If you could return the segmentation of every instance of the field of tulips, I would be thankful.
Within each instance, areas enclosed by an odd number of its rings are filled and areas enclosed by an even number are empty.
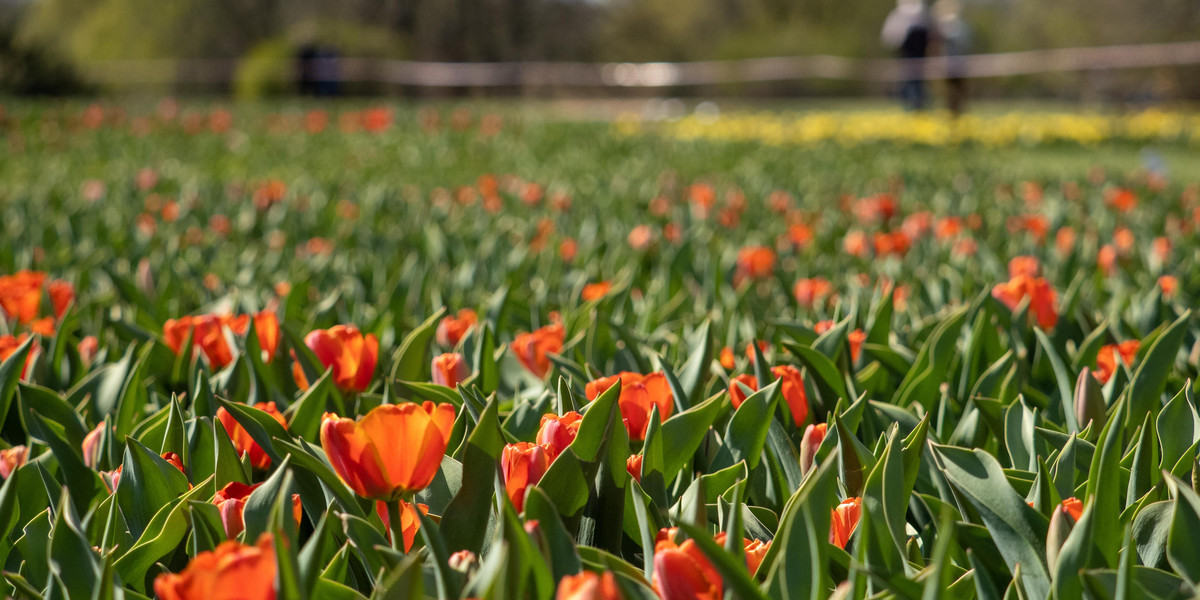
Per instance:
[[[753,136],[690,135],[617,123],[560,121],[534,111],[484,105],[309,104],[228,106],[168,101],[99,104],[14,101],[0,110],[0,490],[0,593],[19,599],[366,599],[446,598],[627,599],[1139,599],[1191,598],[1200,583],[1200,404],[1200,326],[1189,309],[1200,294],[1200,164],[1180,139],[1145,149],[1146,139],[1025,145],[917,146],[886,139],[777,145]]]

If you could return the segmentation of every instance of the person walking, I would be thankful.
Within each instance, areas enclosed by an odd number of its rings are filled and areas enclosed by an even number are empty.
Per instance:
[[[881,39],[885,46],[893,50],[903,60],[903,81],[899,90],[900,99],[904,107],[909,110],[922,110],[926,105],[925,68],[923,59],[927,56],[932,39],[935,34],[934,24],[929,11],[922,0],[897,0],[897,5],[886,18],[881,34]]]
[[[970,28],[961,16],[960,6],[957,0],[938,0],[934,6],[934,11],[937,21],[937,37],[940,53],[945,59],[945,78],[947,107],[956,118],[963,113],[967,95],[966,66],[964,56],[968,54],[971,40]]]

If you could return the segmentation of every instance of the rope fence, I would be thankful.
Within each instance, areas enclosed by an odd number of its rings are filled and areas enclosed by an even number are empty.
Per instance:
[[[573,88],[654,88],[706,86],[816,79],[875,82],[891,82],[914,78],[941,79],[949,74],[965,78],[995,78],[1048,73],[1131,69],[1200,64],[1200,41],[1043,50],[917,59],[864,59],[819,55],[715,61],[630,63],[528,62],[496,62],[486,63],[430,62],[359,58],[314,59],[313,66],[318,70],[336,74],[335,81],[443,88],[566,87]],[[183,83],[217,85],[232,82],[239,61],[232,59],[142,59],[85,61],[80,67],[81,74],[96,83],[119,86]],[[291,75],[277,75],[278,81],[290,81]]]

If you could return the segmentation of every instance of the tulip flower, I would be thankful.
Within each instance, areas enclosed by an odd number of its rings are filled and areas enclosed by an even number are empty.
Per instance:
[[[14,274],[0,277],[0,309],[11,319],[15,319],[20,323],[26,323],[37,317],[39,311],[42,295],[41,287],[47,276],[43,273],[23,270]]]
[[[168,319],[163,326],[164,342],[178,355],[183,351],[182,345],[190,332],[194,348],[199,348],[214,370],[220,370],[233,361],[232,351],[227,343],[224,330],[228,327],[234,334],[241,335],[246,332],[249,322],[249,316],[215,315],[184,316],[179,319]]]
[[[410,551],[420,528],[420,519],[417,513],[418,509],[423,514],[428,514],[428,506],[424,504],[411,503],[401,500],[397,500],[399,507],[398,511],[401,521],[400,527],[402,534],[403,548],[405,552]],[[381,501],[376,502],[376,510],[384,524],[385,529],[388,533],[388,539],[391,540],[392,530],[390,520],[391,511],[388,502]]]
[[[551,365],[547,354],[552,353],[556,354],[562,351],[565,335],[565,331],[561,323],[554,323],[530,333],[517,334],[512,343],[511,347],[515,355],[525,368],[538,377],[544,377],[550,371]]]
[[[552,447],[524,442],[509,444],[503,448],[500,461],[505,482],[506,494],[518,512],[522,511],[526,490],[529,486],[537,484],[557,455]]]
[[[737,279],[764,279],[770,277],[774,272],[776,261],[776,254],[772,249],[761,246],[753,246],[740,249],[737,259]]]
[[[91,366],[99,349],[98,337],[90,335],[84,337],[77,346],[77,350],[80,356],[80,359],[86,369]]]
[[[1179,287],[1179,282],[1177,277],[1170,275],[1163,275],[1156,281],[1164,298],[1169,299],[1174,297]]]
[[[88,433],[81,444],[84,461],[89,468],[95,469],[99,461],[99,457],[104,427],[103,422]]]
[[[459,550],[451,555],[448,560],[448,565],[456,571],[463,573],[468,573],[475,567],[478,562],[478,558],[476,554],[469,550]]]
[[[119,484],[122,475],[123,465],[118,465],[117,469],[110,471],[104,471],[100,473],[103,482],[108,489],[109,493],[115,492]],[[170,452],[161,453],[161,458],[173,466],[186,475],[186,471],[180,457],[176,453]],[[192,487],[189,482],[189,489]]]
[[[1117,344],[1109,344],[1101,347],[1096,358],[1097,367],[1093,374],[1098,381],[1102,384],[1106,383],[1116,371],[1118,361],[1130,367],[1137,356],[1140,345],[1139,340],[1128,340]]]
[[[430,484],[439,469],[456,415],[454,406],[450,404],[435,404],[428,401],[421,405],[410,403],[377,406],[358,422],[326,412],[321,427],[321,443],[336,473],[358,496],[378,500],[396,500],[422,490]]]
[[[66,281],[60,280],[56,280],[47,284],[47,292],[50,297],[56,318],[61,319],[70,305],[73,301],[75,297],[75,291],[73,285]]]
[[[756,539],[754,540],[744,539],[744,551],[747,562],[747,569],[750,574],[754,575],[758,569],[766,555],[771,545],[771,541],[764,542]]]
[[[749,388],[752,392],[758,389],[756,376],[750,374],[739,374],[731,379],[729,387],[729,392],[734,408],[739,408],[748,396],[743,387]]]
[[[542,416],[538,433],[536,439],[536,444],[548,446],[553,449],[556,456],[562,453],[574,440],[578,433],[582,420],[582,415],[575,411],[570,411],[563,415],[546,414]]]
[[[431,361],[432,383],[454,389],[471,374],[464,355],[456,353],[446,353],[436,357]]]
[[[835,508],[831,510],[831,525],[829,537],[830,543],[844,549],[860,520],[862,499],[858,497],[845,499]]]
[[[1047,562],[1052,570],[1055,566],[1060,552],[1074,526],[1082,516],[1083,506],[1081,501],[1074,497],[1063,500],[1051,516],[1046,543]]]
[[[456,315],[447,315],[440,321],[435,333],[435,339],[439,345],[449,348],[455,347],[471,328],[477,323],[478,319],[476,312],[468,307],[458,311]]]
[[[342,391],[363,392],[370,386],[378,360],[379,344],[377,337],[372,334],[364,335],[354,326],[338,325],[330,329],[313,331],[305,339],[306,344],[326,368],[331,368],[334,382]]]
[[[260,487],[262,483],[248,485],[235,481],[227,484],[215,494],[212,503],[218,507],[227,538],[232,539],[241,534],[244,529],[243,514],[246,502],[253,491]],[[299,494],[292,494],[293,513],[298,527],[302,517],[302,508]]]
[[[850,348],[851,362],[857,362],[860,355],[863,343],[866,341],[866,335],[864,331],[860,329],[857,329],[847,334],[847,338]]]
[[[277,315],[272,311],[263,310],[253,316],[255,331],[262,353],[264,362],[270,363],[277,350],[280,338],[280,327]]]
[[[813,308],[815,305],[831,295],[833,291],[833,286],[827,279],[819,278],[802,279],[797,281],[793,289],[793,294],[797,302],[801,307],[808,308]]]
[[[248,454],[253,467],[260,469],[268,469],[271,464],[271,459],[267,454],[233,416],[222,406],[217,413],[217,420],[225,429],[239,455]],[[277,408],[273,401],[256,405],[253,407],[265,412],[286,429],[287,423],[283,416]]]
[[[588,302],[601,299],[611,291],[612,286],[611,282],[606,281],[602,281],[597,283],[588,284],[584,286],[581,295],[583,301]]]
[[[8,335],[0,336],[0,363],[6,360],[15,353],[28,337],[26,333],[18,336]],[[27,380],[32,366],[40,350],[40,344],[35,340],[26,356],[24,364],[20,375],[21,380]]]
[[[680,544],[676,543],[673,535],[663,535],[670,530],[662,530],[659,535],[655,545],[654,566],[651,585],[663,600],[721,600],[723,592],[723,582],[719,574],[694,541],[689,539]]]
[[[772,373],[776,379],[782,380],[780,392],[788,406],[797,427],[803,425],[809,412],[807,397],[802,376],[799,370],[790,365],[780,365],[772,368]],[[747,397],[738,384],[742,384],[754,391],[758,391],[757,380],[753,375],[743,374],[734,377],[729,390],[734,407],[738,409]]]
[[[810,424],[806,427],[801,444],[801,452],[800,461],[802,474],[806,474],[811,470],[814,465],[817,450],[821,445],[826,435],[828,427],[826,423],[820,423],[818,424]]]
[[[992,295],[1003,303],[1011,310],[1016,308],[1024,298],[1029,297],[1030,301],[1029,311],[1031,316],[1042,329],[1048,330],[1054,327],[1058,318],[1056,303],[1056,292],[1044,278],[1036,278],[1022,274],[1011,278],[1008,282],[997,284],[992,291]]]
[[[30,449],[23,445],[18,445],[4,450],[0,450],[0,478],[7,479],[10,475],[27,462],[30,453]]]
[[[605,571],[602,576],[590,571],[582,571],[575,575],[567,575],[559,581],[556,594],[556,600],[621,600],[622,596],[612,571]]]
[[[276,596],[275,582],[277,568],[273,541],[270,534],[263,534],[253,547],[234,541],[220,543],[214,550],[198,553],[183,571],[177,574],[165,573],[156,578],[154,584],[155,595],[161,600],[274,600]]]
[[[616,375],[602,378],[588,383],[585,387],[586,396],[589,401],[593,401],[619,380],[621,384],[618,402],[623,420],[632,440],[644,440],[649,421],[651,409],[657,405],[661,420],[666,420],[672,413],[674,405],[672,393],[663,373],[657,372],[646,375],[629,372],[623,372]]]
[[[644,456],[645,455],[639,454],[627,457],[627,471],[633,479],[641,483],[642,476],[641,475]]]

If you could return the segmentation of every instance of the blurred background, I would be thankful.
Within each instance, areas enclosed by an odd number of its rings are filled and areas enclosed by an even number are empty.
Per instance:
[[[382,95],[425,98],[474,96],[595,97],[704,96],[728,98],[883,97],[895,90],[897,50],[881,40],[882,25],[897,5],[891,0],[384,0],[0,0],[0,93],[42,95],[123,93],[227,95],[248,100],[280,95]],[[1200,48],[1185,43],[1200,36],[1200,1],[1164,0],[1152,3],[1123,0],[964,0],[955,12],[971,32],[961,54],[1014,54],[972,76],[971,96],[982,98],[1026,98],[1144,105],[1200,100]],[[1111,51],[1043,52],[1121,45]],[[495,63],[465,69],[443,63]],[[782,57],[783,62],[723,62]],[[687,64],[629,65],[646,62]]]

